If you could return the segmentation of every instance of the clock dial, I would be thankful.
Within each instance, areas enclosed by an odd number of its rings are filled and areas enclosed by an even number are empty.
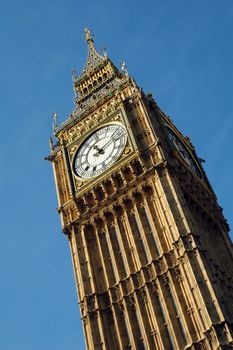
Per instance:
[[[167,127],[167,133],[169,140],[172,144],[173,148],[176,150],[179,155],[192,170],[200,177],[202,177],[201,171],[200,170],[193,156],[192,156],[190,152],[182,141],[170,128],[171,127]]]
[[[118,124],[109,124],[96,131],[89,137],[85,140],[78,150],[75,156],[74,161],[74,170],[76,174],[80,177],[88,179],[96,176],[102,173],[112,165],[120,156],[126,144],[127,138],[126,130],[122,125]]]

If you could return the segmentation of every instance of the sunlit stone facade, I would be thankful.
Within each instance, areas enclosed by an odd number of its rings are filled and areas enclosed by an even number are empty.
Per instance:
[[[98,349],[149,349],[153,350],[188,349],[232,349],[233,297],[233,270],[232,247],[228,234],[229,229],[215,196],[189,138],[183,136],[168,117],[161,111],[151,95],[145,95],[128,73],[123,62],[122,71],[118,70],[104,52],[103,56],[96,51],[90,31],[86,29],[86,39],[89,51],[86,66],[79,77],[73,72],[76,109],[62,125],[54,125],[57,143],[50,142],[52,154],[48,157],[53,164],[62,228],[69,240],[87,349],[91,350]],[[107,134],[100,140],[96,131],[110,125],[119,125],[124,128],[126,141],[118,158],[114,158],[114,147],[120,147],[119,134]],[[83,176],[78,175],[78,164],[84,165]],[[98,175],[91,176],[90,170],[99,171]],[[113,151],[111,156],[107,151],[111,145]],[[79,155],[82,145],[85,151]]]

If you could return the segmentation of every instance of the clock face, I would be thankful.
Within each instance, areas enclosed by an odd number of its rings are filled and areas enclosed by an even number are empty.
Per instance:
[[[191,154],[190,152],[185,145],[177,135],[168,127],[167,126],[167,131],[168,137],[173,146],[179,155],[192,170],[200,177],[202,177],[201,171],[200,171],[198,166],[194,158]]]
[[[74,159],[74,171],[78,176],[86,179],[94,177],[101,174],[113,164],[120,156],[125,147],[127,139],[126,129],[121,124],[109,124],[99,129],[86,139],[80,147],[77,152]]]

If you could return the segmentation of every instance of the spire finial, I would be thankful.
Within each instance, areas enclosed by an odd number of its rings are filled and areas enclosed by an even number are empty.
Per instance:
[[[86,64],[82,73],[80,77],[85,74],[88,73],[94,69],[107,58],[106,53],[103,58],[97,51],[94,45],[94,41],[93,36],[90,29],[89,28],[85,28],[84,30],[85,34],[85,39],[88,44],[88,55]]]
[[[127,64],[123,61],[120,62],[121,68],[121,69],[127,78],[129,76],[128,71],[126,65]]]
[[[58,117],[56,112],[53,112],[53,131],[55,132],[58,126],[58,122],[57,121]]]
[[[104,55],[104,58],[107,58],[108,57],[106,48],[104,47],[103,46],[102,51]]]
[[[91,30],[88,28],[86,28],[84,29],[85,33],[85,39],[88,44],[91,42],[94,42],[93,35],[92,37]]]

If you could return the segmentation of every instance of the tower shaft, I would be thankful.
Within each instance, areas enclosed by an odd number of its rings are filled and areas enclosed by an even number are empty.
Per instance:
[[[232,247],[228,234],[228,226],[217,203],[216,198],[190,141],[177,130],[171,121],[159,108],[151,96],[147,96],[138,88],[133,79],[119,72],[109,59],[98,54],[98,61],[92,68],[88,65],[81,78],[74,78],[77,108],[70,117],[57,131],[58,144],[52,148],[51,154],[59,201],[59,210],[63,230],[69,239],[87,350],[139,349],[163,350],[178,349],[233,349],[233,308],[232,285],[233,270]],[[98,167],[101,157],[108,163],[107,149],[113,140],[106,138],[104,145],[97,139],[92,141],[99,130],[112,125],[124,127],[128,142],[122,151],[121,156],[97,176],[86,178],[77,176],[78,157],[86,157],[89,167]],[[88,39],[94,52],[93,40],[88,31]],[[114,133],[115,147],[119,147]],[[90,159],[94,159],[97,165],[93,166]],[[87,151],[80,150],[86,147]]]

